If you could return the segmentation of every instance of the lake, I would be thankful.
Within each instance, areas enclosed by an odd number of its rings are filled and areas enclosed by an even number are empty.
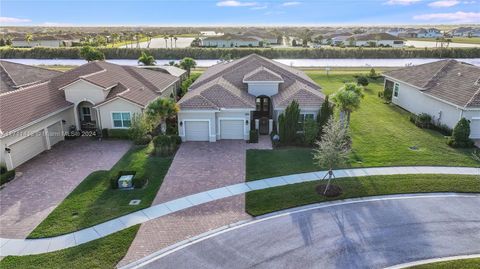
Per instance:
[[[442,59],[422,58],[411,58],[407,59],[273,59],[276,61],[294,67],[402,67],[412,65],[417,65],[437,61]],[[8,61],[30,65],[81,65],[87,62],[85,60],[77,59],[7,59]],[[133,66],[137,65],[137,61],[132,59],[114,59],[106,61],[117,64]],[[218,63],[218,59],[214,59],[210,60],[196,60],[198,67],[209,67]],[[456,59],[473,65],[480,66],[480,58],[466,58],[464,59]],[[172,60],[159,59],[157,61],[157,65],[163,65],[167,64]]]

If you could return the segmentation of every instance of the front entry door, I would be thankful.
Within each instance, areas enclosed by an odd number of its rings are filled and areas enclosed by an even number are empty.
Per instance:
[[[265,117],[263,117],[259,119],[259,133],[262,135],[268,135],[269,133],[269,118]]]

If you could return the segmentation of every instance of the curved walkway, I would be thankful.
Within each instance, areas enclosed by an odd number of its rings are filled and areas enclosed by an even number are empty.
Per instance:
[[[241,194],[252,191],[285,185],[318,180],[324,177],[326,171],[319,171],[307,173],[276,177],[236,184],[199,193],[173,200],[131,213],[115,219],[84,229],[71,233],[55,237],[40,239],[10,239],[0,238],[0,256],[5,256],[12,255],[19,256],[46,253],[72,247],[94,240],[101,238],[135,225],[139,224],[188,208],[216,200]],[[480,168],[466,167],[414,166],[406,166],[404,167],[392,167],[362,168],[335,170],[334,173],[337,178],[343,178],[382,175],[415,174],[455,174],[476,175],[480,175]]]
[[[480,195],[462,194],[438,194],[399,195],[353,199],[317,204],[285,211],[217,232],[170,250],[123,268],[254,268],[275,268],[279,267],[296,268],[382,268],[393,265],[418,260],[456,255],[480,254],[480,211],[476,210],[480,203]]]

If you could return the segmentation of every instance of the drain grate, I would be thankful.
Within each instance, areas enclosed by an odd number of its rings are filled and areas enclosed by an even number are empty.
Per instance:
[[[129,203],[129,205],[139,205],[141,202],[141,200],[137,199],[133,199],[135,200],[131,200]]]

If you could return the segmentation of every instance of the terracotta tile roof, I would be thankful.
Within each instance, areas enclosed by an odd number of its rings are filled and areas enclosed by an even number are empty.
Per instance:
[[[409,84],[419,88],[423,92],[440,99],[462,107],[480,107],[480,68],[472,65],[454,60],[443,60],[435,62],[401,69],[391,71],[384,74],[387,78],[389,77]]]
[[[302,83],[297,81],[289,87],[283,91],[276,95],[272,99],[273,105],[278,108],[286,108],[294,99],[299,103],[301,107],[308,107],[319,108],[325,99],[324,94],[317,90],[312,89],[306,85]]]
[[[0,87],[0,93],[1,93],[17,89],[22,86],[29,85],[42,82],[60,74],[62,72],[50,70],[38,67],[15,63],[7,61],[1,60],[0,63],[0,74],[1,78]]]
[[[352,38],[357,41],[361,41],[380,40],[403,40],[403,39],[393,35],[386,33],[369,33],[367,34],[361,34],[353,35]]]
[[[63,108],[73,105],[66,101],[64,92],[62,88],[80,79],[84,80],[104,88],[111,88],[106,101],[119,97],[128,100],[141,106],[146,106],[150,102],[160,96],[167,87],[177,82],[178,78],[161,72],[117,65],[105,62],[91,62],[64,73],[59,74],[44,83],[18,89],[14,91],[0,94],[0,132],[7,132],[15,129]]]
[[[243,79],[244,82],[265,81],[283,82],[283,80],[281,76],[270,70],[262,66],[254,70],[249,73],[246,74]]]
[[[320,87],[309,77],[303,72],[255,54],[252,54],[243,58],[230,62],[218,64],[206,70],[191,86],[188,93],[179,101],[180,109],[198,109],[194,106],[201,100],[206,99],[215,106],[211,109],[226,108],[239,108],[242,103],[248,105],[243,108],[255,108],[255,96],[248,94],[248,85],[244,82],[244,78],[251,79],[252,75],[255,79],[270,79],[283,80],[279,85],[279,93],[272,97],[277,100],[276,104],[280,105],[283,100],[293,100],[292,98],[296,97],[302,107],[312,106],[314,104],[321,104],[323,101],[323,95],[320,91]],[[210,92],[215,91],[215,94],[207,94]],[[304,98],[307,95],[313,99]],[[195,102],[189,100],[195,97]],[[201,95],[203,99],[196,97]],[[203,110],[207,106],[201,106]],[[233,94],[231,99],[229,93]]]

